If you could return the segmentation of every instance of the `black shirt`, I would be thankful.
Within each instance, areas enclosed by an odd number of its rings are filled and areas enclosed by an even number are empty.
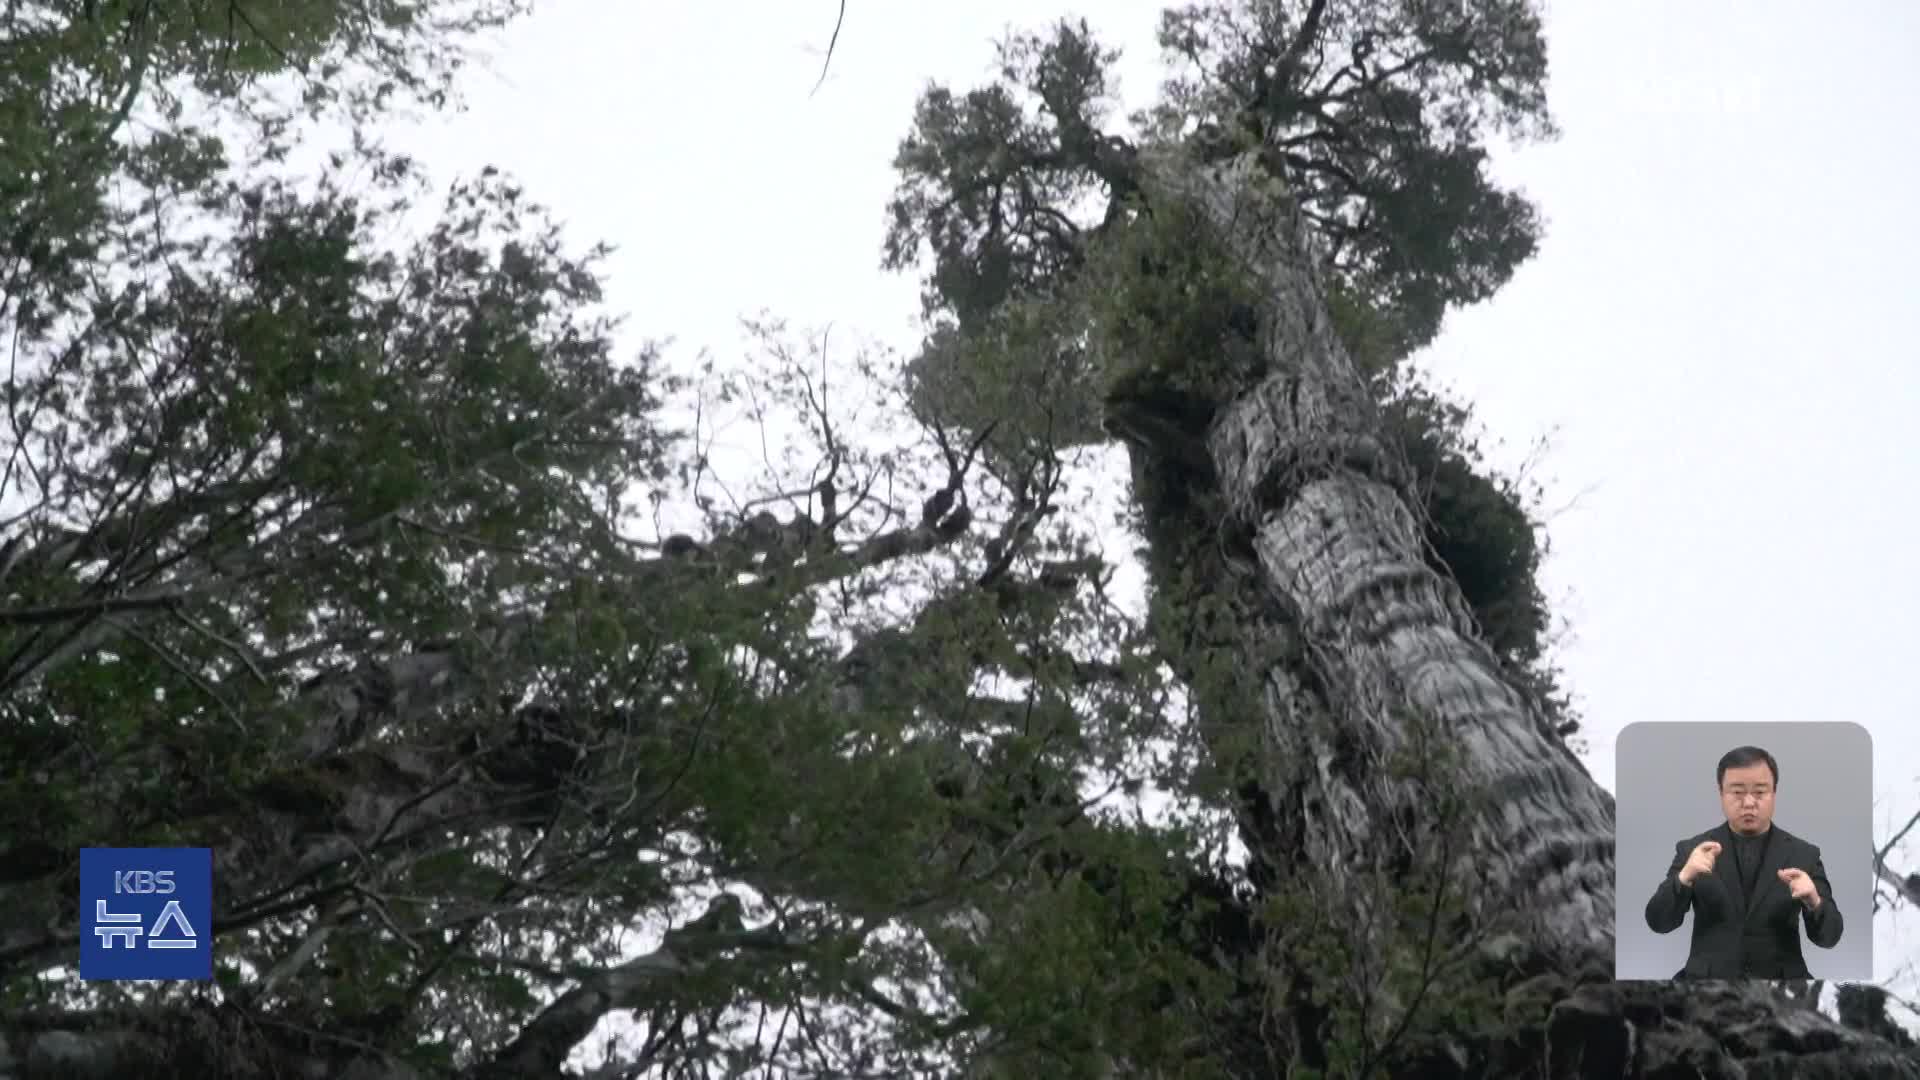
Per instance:
[[[1770,837],[1771,829],[1770,825],[1767,832],[1755,835],[1746,835],[1731,831],[1733,856],[1742,898],[1751,897],[1763,861],[1766,842]]]

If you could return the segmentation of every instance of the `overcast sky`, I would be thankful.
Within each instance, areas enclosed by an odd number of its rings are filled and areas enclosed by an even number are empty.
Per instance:
[[[1920,684],[1906,668],[1920,649],[1920,569],[1914,558],[1920,463],[1912,262],[1920,242],[1914,114],[1920,107],[1920,4],[1899,0],[1810,7],[1778,0],[1594,0],[1550,9],[1551,98],[1563,138],[1503,156],[1499,170],[1542,204],[1550,229],[1541,252],[1493,302],[1455,315],[1422,363],[1472,403],[1510,466],[1550,439],[1536,472],[1554,508],[1547,587],[1571,629],[1559,652],[1584,715],[1591,771],[1613,788],[1613,734],[1633,720],[1855,720],[1876,739],[1876,827],[1882,837],[1920,806]],[[915,341],[916,282],[877,269],[892,152],[928,79],[966,87],[988,78],[992,41],[1005,29],[1085,12],[1108,43],[1123,47],[1122,88],[1131,107],[1157,88],[1156,3],[1110,0],[1077,8],[996,0],[938,4],[852,0],[826,83],[812,96],[838,2],[553,1],[491,44],[492,61],[468,80],[469,112],[403,138],[442,177],[497,163],[564,219],[574,240],[612,242],[611,296],[638,338],[672,335],[682,362],[703,347],[738,355],[737,317],[764,309],[804,326],[832,325],[909,351]],[[1920,956],[1920,919],[1876,920],[1878,975]],[[1791,775],[1783,783],[1780,822],[1792,829]]]

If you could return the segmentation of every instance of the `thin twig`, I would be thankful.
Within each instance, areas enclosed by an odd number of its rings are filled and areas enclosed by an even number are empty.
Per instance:
[[[845,0],[841,0],[839,7],[839,12],[833,32],[831,36],[819,78],[809,96],[814,96],[824,83],[844,20],[846,4]]]
[[[1883,865],[1886,857],[1915,825],[1920,822],[1920,810],[1916,812],[1902,828],[1896,832],[1890,840],[1878,850],[1875,856],[1875,866],[1877,871],[1879,866]]]
[[[251,650],[239,642],[225,638],[206,624],[192,617],[176,605],[168,611],[191,630],[223,647],[235,656],[262,685],[271,688],[274,684],[261,667]]]

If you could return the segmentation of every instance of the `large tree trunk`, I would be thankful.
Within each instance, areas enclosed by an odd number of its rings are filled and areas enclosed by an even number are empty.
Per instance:
[[[1455,585],[1429,568],[1402,471],[1382,436],[1371,397],[1333,331],[1302,219],[1257,152],[1207,167],[1167,149],[1144,157],[1153,202],[1178,201],[1200,215],[1259,289],[1261,377],[1218,405],[1206,441],[1227,544],[1250,555],[1270,609],[1260,633],[1289,639],[1284,659],[1266,661],[1259,780],[1273,818],[1295,827],[1248,839],[1257,860],[1284,868],[1311,858],[1311,872],[1333,880],[1410,836],[1404,823],[1423,813],[1406,779],[1383,764],[1413,745],[1415,728],[1445,732],[1465,781],[1486,797],[1465,823],[1466,851],[1448,867],[1480,927],[1498,930],[1483,954],[1511,973],[1507,1031],[1453,1033],[1414,1062],[1375,1061],[1389,1071],[1495,1071],[1502,1075],[1698,1075],[1811,1077],[1920,1076],[1920,1061],[1875,1038],[1845,1029],[1760,987],[1677,990],[1667,984],[1612,984],[1613,802],[1502,674],[1493,653],[1481,642]],[[1135,453],[1174,455],[1181,449],[1135,440]]]

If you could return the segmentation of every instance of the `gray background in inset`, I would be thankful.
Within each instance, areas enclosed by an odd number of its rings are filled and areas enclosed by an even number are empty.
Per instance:
[[[1634,722],[1622,728],[1616,744],[1616,979],[1668,980],[1687,963],[1694,915],[1669,934],[1656,934],[1645,925],[1645,905],[1668,868],[1678,841],[1725,822],[1715,782],[1715,768],[1722,754],[1740,745],[1756,745],[1772,753],[1780,769],[1773,824],[1818,846],[1837,906],[1846,919],[1842,940],[1830,951],[1810,944],[1802,931],[1802,953],[1815,979],[1863,981],[1872,979],[1872,739],[1862,726],[1849,722]]]

